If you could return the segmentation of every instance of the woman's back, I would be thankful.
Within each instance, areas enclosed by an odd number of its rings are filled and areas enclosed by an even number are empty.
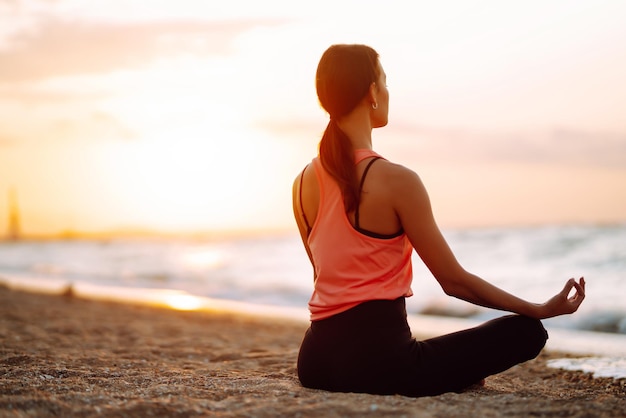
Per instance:
[[[304,173],[310,170],[316,182],[310,184],[295,182],[301,187],[294,195],[306,194],[308,189],[317,186],[315,193],[308,193],[312,200],[316,200],[316,213],[311,212],[302,216],[298,223],[306,224],[306,244],[315,272],[315,284],[314,291],[309,303],[312,320],[319,320],[347,310],[363,302],[377,299],[392,300],[413,295],[410,286],[412,278],[411,259],[412,247],[402,229],[383,234],[380,229],[368,230],[359,221],[361,207],[358,205],[351,219],[347,216],[341,192],[335,181],[323,166],[320,159],[316,158]],[[363,183],[367,182],[372,167],[384,161],[379,155],[370,150],[363,149],[355,152],[355,166],[361,162],[365,163],[361,176]],[[385,189],[380,188],[375,194],[373,190],[367,190],[370,207],[381,215],[383,207],[375,205],[376,201],[384,198]],[[296,197],[295,205],[300,213],[304,212]],[[380,224],[372,226],[379,228]]]
[[[398,193],[397,178],[400,167],[383,159],[379,159],[371,164],[364,179],[363,175],[368,165],[374,157],[359,162],[356,166],[357,178],[364,180],[359,205],[357,226],[356,211],[347,214],[349,220],[353,227],[381,236],[395,236],[403,229],[392,202],[400,196],[393,196]],[[303,173],[301,196],[301,205],[309,225],[312,228],[318,215],[320,196],[318,180],[311,165]]]

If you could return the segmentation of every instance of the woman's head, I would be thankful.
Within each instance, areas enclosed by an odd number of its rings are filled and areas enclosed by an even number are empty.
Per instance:
[[[372,48],[368,46],[355,44],[340,44],[329,47],[322,56],[318,65],[316,76],[316,87],[319,101],[322,106],[329,114],[331,118],[337,120],[348,114],[365,98],[373,84],[377,82],[381,74],[381,69],[378,59],[378,53]]]
[[[338,122],[356,109],[360,112],[367,110],[370,128],[381,127],[387,125],[388,101],[389,97],[386,85],[386,76],[379,62],[377,51],[365,45],[333,45],[324,52],[318,65],[316,77],[316,88],[320,103],[330,116],[330,120],[320,142],[319,153],[322,165],[336,181],[342,192],[346,211],[351,212],[355,210],[360,199],[360,190],[354,165],[354,150],[351,140],[340,128]]]

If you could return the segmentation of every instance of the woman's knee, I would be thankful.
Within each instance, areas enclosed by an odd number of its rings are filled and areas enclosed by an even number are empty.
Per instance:
[[[516,331],[521,338],[523,338],[523,346],[527,348],[526,355],[527,359],[531,359],[537,357],[542,350],[544,348],[548,338],[548,334],[541,321],[533,318],[522,316],[516,316],[515,319],[517,323]]]

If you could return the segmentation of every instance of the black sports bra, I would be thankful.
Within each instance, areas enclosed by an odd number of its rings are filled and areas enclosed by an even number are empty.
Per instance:
[[[358,232],[370,237],[381,239],[391,239],[402,235],[404,232],[403,227],[397,232],[393,234],[382,234],[370,231],[360,227],[359,221],[360,201],[357,205],[355,212],[355,223],[352,227]],[[300,207],[305,224],[307,228],[307,237],[310,233],[312,228],[309,223],[304,211],[302,200],[302,187],[305,167],[300,176],[300,187],[299,191]],[[373,157],[368,163],[362,175],[359,187],[359,191],[363,191],[362,190],[366,176],[371,166],[376,160],[380,159],[380,157]]]

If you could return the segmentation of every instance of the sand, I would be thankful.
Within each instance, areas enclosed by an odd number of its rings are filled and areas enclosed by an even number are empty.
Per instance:
[[[174,417],[212,416],[221,417],[468,417],[552,417],[626,417],[626,379],[595,379],[588,374],[546,367],[546,360],[567,356],[562,353],[544,352],[536,359],[487,379],[484,387],[432,397],[416,398],[346,393],[333,393],[302,388],[297,379],[295,365],[300,341],[307,324],[302,322],[215,312],[185,312],[153,307],[32,293],[0,288],[0,416],[15,417],[29,416]]]

